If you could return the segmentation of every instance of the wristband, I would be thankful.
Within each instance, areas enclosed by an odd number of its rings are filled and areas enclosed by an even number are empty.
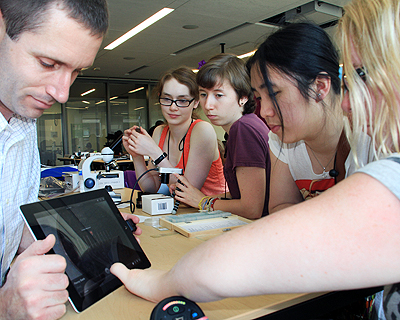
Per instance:
[[[166,152],[163,152],[163,154],[159,156],[156,160],[153,160],[151,161],[154,166],[156,166],[168,156]]]
[[[209,213],[210,209],[210,203],[212,199],[211,197],[208,197],[205,202],[204,205],[203,210],[208,211]]]
[[[204,196],[200,201],[198,205],[199,210],[204,210],[205,208],[205,206],[207,202],[211,197],[207,196]]]
[[[213,198],[210,203],[210,206],[209,211],[214,211],[214,205],[217,200],[219,200],[219,198],[217,197],[215,198]]]

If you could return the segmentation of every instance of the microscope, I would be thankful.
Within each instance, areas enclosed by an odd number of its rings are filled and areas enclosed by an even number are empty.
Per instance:
[[[92,156],[83,160],[82,169],[82,177],[81,184],[83,181],[83,188],[80,190],[84,192],[104,188],[107,186],[111,186],[114,189],[124,188],[124,175],[123,171],[113,170],[112,172],[111,169],[118,167],[114,160],[113,162],[114,152],[110,147],[106,147],[101,150],[101,155]],[[105,172],[99,171],[91,171],[91,165],[93,161],[101,158],[104,162],[105,168]]]

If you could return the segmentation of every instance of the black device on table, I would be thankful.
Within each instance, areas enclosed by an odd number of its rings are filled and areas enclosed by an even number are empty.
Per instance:
[[[204,314],[200,307],[194,302],[184,297],[180,296],[174,296],[165,299],[158,303],[153,310],[151,314],[150,320],[207,320],[208,318]]]
[[[120,262],[130,269],[136,268],[143,269],[150,267],[149,261],[133,234],[136,226],[131,220],[125,221],[108,193],[105,189],[91,191],[37,202],[20,206],[25,221],[28,225],[35,239],[40,240],[44,239],[50,234],[54,234],[56,238],[56,244],[50,252],[62,255],[67,261],[66,273],[69,279],[69,285],[67,289],[69,293],[69,299],[75,311],[81,312],[122,285],[119,279],[110,273],[110,268],[113,263]]]

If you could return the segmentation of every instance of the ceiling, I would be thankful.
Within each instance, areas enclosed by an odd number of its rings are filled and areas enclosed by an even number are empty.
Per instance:
[[[261,43],[268,34],[274,31],[276,27],[259,22],[306,4],[313,0],[159,0],[108,0],[110,16],[110,27],[96,58],[93,67],[83,72],[82,76],[87,77],[152,80],[158,79],[162,73],[172,68],[185,65],[195,69],[200,61],[207,60],[222,51],[239,55],[252,51]],[[164,7],[168,7],[176,10],[113,50],[105,50],[104,47]],[[333,16],[325,14],[314,14],[306,17],[320,24],[338,19]],[[324,0],[325,3],[340,6],[344,5],[350,0]],[[325,29],[333,36],[335,27]],[[184,29],[188,25],[196,25],[197,29]]]

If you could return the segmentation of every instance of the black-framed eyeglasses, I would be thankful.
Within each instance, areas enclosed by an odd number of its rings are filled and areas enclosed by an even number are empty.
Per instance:
[[[363,68],[365,67],[360,67],[362,68],[358,68],[355,70],[359,77],[365,82],[366,82],[366,74],[367,74],[365,69]],[[345,73],[344,75],[343,73],[343,87],[344,91],[343,92],[344,94],[349,91],[348,87],[348,84]]]
[[[177,105],[175,106],[182,108],[189,107],[190,104],[195,100],[194,98],[190,100],[184,99],[179,99],[175,100],[167,98],[160,97],[159,100],[160,104],[164,106],[170,106],[174,103]]]

